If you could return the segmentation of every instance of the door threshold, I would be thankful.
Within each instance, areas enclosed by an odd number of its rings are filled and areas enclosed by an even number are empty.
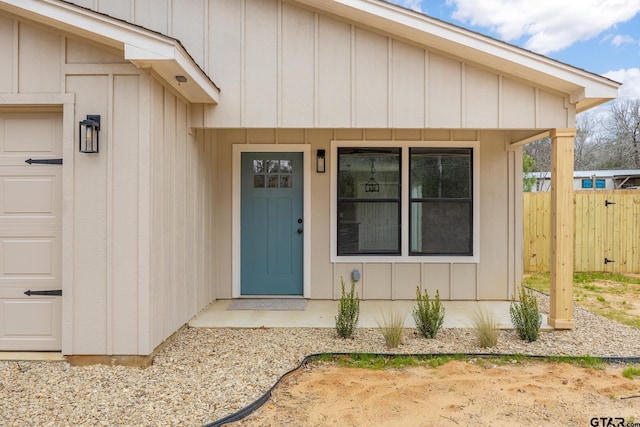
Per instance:
[[[233,299],[309,299],[307,298],[306,298],[302,295],[241,295],[238,297]]]

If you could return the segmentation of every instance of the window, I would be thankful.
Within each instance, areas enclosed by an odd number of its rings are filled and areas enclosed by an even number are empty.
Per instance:
[[[586,179],[582,179],[582,188],[585,189],[592,189],[593,185],[594,179],[590,178]],[[595,179],[595,188],[598,189],[604,189],[605,187],[605,179]]]
[[[292,168],[290,160],[253,160],[253,188],[292,188]]]
[[[332,180],[331,250],[333,262],[479,262],[479,210],[477,200],[479,193],[479,143],[475,141],[464,142],[450,141],[442,142],[418,141],[376,142],[364,147],[362,142],[333,141],[332,146],[333,167]]]
[[[400,161],[400,148],[339,148],[338,152],[337,249],[338,255],[388,255],[400,254],[401,250],[400,222],[401,208],[400,182],[401,178]]]
[[[472,255],[473,214],[472,203],[472,150],[467,148],[453,149],[429,148],[410,148],[410,255]]]

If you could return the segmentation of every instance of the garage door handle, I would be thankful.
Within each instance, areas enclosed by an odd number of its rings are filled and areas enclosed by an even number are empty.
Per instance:
[[[23,293],[28,296],[36,295],[57,296],[62,296],[62,291],[61,289],[59,290],[54,290],[34,291],[29,290]]]
[[[25,163],[32,164],[57,164],[62,165],[63,163],[63,159],[30,159],[32,158],[25,160]]]

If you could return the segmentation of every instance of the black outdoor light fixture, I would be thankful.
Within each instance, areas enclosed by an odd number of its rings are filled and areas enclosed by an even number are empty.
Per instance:
[[[317,151],[316,164],[316,169],[317,173],[325,173],[326,169],[325,154],[325,150],[323,149],[318,149]]]
[[[365,185],[365,192],[369,193],[370,192],[378,192],[380,191],[378,182],[374,178],[376,171],[374,164],[375,159],[370,159],[371,165],[371,176],[369,180]]]
[[[99,141],[100,119],[100,115],[87,115],[85,120],[79,121],[79,151],[83,153],[99,153]]]

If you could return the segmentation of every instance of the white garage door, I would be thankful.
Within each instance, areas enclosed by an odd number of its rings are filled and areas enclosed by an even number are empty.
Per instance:
[[[61,115],[56,113],[6,114],[0,112],[0,350],[11,351],[44,351],[61,349],[61,296],[55,295],[61,293],[61,189],[62,165],[50,162],[62,158],[62,144]],[[25,161],[29,159],[35,160],[30,165]]]

